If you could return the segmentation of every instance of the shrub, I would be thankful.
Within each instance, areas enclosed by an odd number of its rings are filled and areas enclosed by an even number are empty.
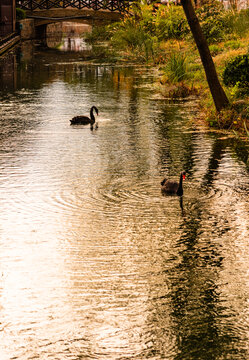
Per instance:
[[[116,47],[121,48],[127,47],[133,50],[138,47],[141,47],[145,40],[147,34],[145,33],[141,27],[141,26],[137,25],[127,24],[127,25],[116,30],[112,38],[112,42]]]
[[[18,21],[26,18],[26,13],[23,9],[17,8],[16,9],[16,20]]]
[[[231,41],[227,41],[224,45],[225,48],[229,48],[235,50],[240,48],[241,47],[241,43],[239,41],[235,40],[229,40]]]
[[[131,23],[131,22],[120,27],[114,32],[111,42],[114,48],[123,50],[128,49],[135,55],[142,60],[146,60],[148,62],[150,58],[154,58],[155,52],[158,46],[158,39],[150,34],[142,27],[140,23]]]
[[[213,56],[214,56],[221,52],[222,50],[218,45],[214,44],[213,44],[209,46],[209,49],[212,55]]]
[[[178,6],[172,5],[166,7],[161,5],[156,13],[155,23],[156,33],[159,40],[176,39],[180,39],[184,37],[188,32],[189,34],[189,29],[187,21],[182,8]]]
[[[242,9],[238,14],[237,12],[233,18],[233,30],[238,36],[242,37],[246,35],[247,32],[248,34],[249,28],[249,8],[247,9]]]
[[[223,73],[223,80],[225,85],[229,86],[233,85],[233,86],[237,84],[237,86],[242,87],[248,87],[249,89],[249,55],[238,55],[227,64]]]
[[[93,43],[93,44],[98,41],[98,42],[103,41],[109,40],[111,36],[112,32],[112,27],[115,25],[111,25],[107,26],[101,26],[93,27],[92,31],[87,33],[85,33],[85,39],[91,43]]]
[[[249,94],[249,86],[241,83],[239,82],[237,82],[230,90],[230,94],[232,99],[242,99],[248,96]]]
[[[140,5],[140,6],[136,3],[135,2],[136,6],[134,12],[135,17],[139,18],[140,25],[144,28],[143,29],[152,35],[155,35],[156,31],[154,18],[153,11],[153,6],[151,5]],[[133,8],[134,10],[134,5]]]
[[[222,3],[218,1],[214,1],[204,5],[196,11],[202,30],[208,42],[210,43],[222,40],[224,38],[225,34],[231,32],[232,30],[231,15],[231,11],[225,11]]]

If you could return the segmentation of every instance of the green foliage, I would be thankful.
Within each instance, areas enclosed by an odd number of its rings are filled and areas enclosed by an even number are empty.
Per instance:
[[[241,99],[248,96],[249,94],[249,86],[241,83],[241,82],[238,81],[233,87],[231,87],[230,91],[230,95],[232,99]]]
[[[122,50],[126,48],[132,51],[134,56],[135,51],[139,59],[143,59],[147,61],[151,58],[153,59],[155,52],[155,50],[158,44],[158,39],[154,36],[147,32],[145,28],[139,22],[127,21],[124,26],[118,28],[114,33],[111,40],[112,45],[116,48]]]
[[[225,36],[226,34],[231,32],[232,30],[231,18],[232,14],[231,11],[225,11],[222,3],[218,1],[214,1],[200,7],[196,12],[203,32],[206,38],[209,43],[213,43],[217,41],[221,41]]]
[[[128,50],[132,51],[132,55],[137,57],[137,59],[148,62],[150,59],[154,61],[155,54],[158,52],[158,40],[155,34],[153,20],[152,7],[147,5],[141,6],[134,4],[133,8],[134,16],[127,15],[121,23],[117,23],[113,29],[112,33],[111,42],[112,46],[117,49],[124,51]]]
[[[94,43],[97,41],[101,42],[102,41],[106,41],[110,39],[112,34],[113,29],[113,25],[108,25],[110,26],[103,26],[93,27],[92,32],[90,32],[85,34],[85,38],[88,42],[93,43]]]
[[[136,2],[136,6],[133,6],[133,16],[127,16],[116,28],[112,39],[114,44],[119,46],[126,45],[130,48],[140,48],[151,42],[151,39],[156,40],[179,39],[184,37],[189,31],[188,25],[182,8],[174,5],[166,6],[160,6],[156,13],[153,12],[153,7],[150,5],[138,5]]]
[[[237,40],[230,40],[226,42],[225,41],[224,47],[227,48],[235,50],[240,48],[241,46],[241,42]]]
[[[215,44],[211,44],[209,47],[209,49],[211,53],[212,56],[214,56],[221,52],[222,52],[222,50],[219,46]]]
[[[170,39],[181,39],[189,30],[182,7],[172,5],[168,6],[160,6],[157,12],[153,12],[153,5],[141,5],[137,3],[134,3],[133,8],[133,15],[127,15],[122,22],[116,24],[112,30],[111,43],[116,49],[120,49],[124,51],[127,49],[133,52],[133,55],[138,55],[139,58],[147,61],[152,60],[157,63],[160,56],[160,52],[159,41]]]
[[[176,6],[172,4],[168,6],[160,4],[156,11],[153,4],[149,5],[144,1],[141,2],[133,2],[132,9],[132,14],[128,14],[119,22],[100,28],[94,27],[92,34],[88,34],[88,40],[95,44],[99,41],[109,41],[109,50],[113,49],[116,53],[115,57],[118,58],[126,57],[126,59],[150,62],[157,64],[164,64],[168,51],[164,44],[164,41],[185,39],[189,37],[190,32],[182,6]],[[224,51],[224,47],[218,44],[219,40],[225,40],[229,37],[229,41],[225,42],[225,48],[236,50],[243,44],[243,41],[236,39],[236,35],[231,35],[234,28],[240,24],[248,24],[249,14],[249,10],[240,11],[239,13],[230,11],[225,11],[221,2],[211,0],[212,2],[202,6],[197,12],[200,23],[209,43],[211,54],[214,56]],[[201,80],[203,76],[202,70],[198,69],[197,71],[192,71],[192,79]],[[167,47],[171,46],[168,42]]]
[[[176,39],[180,39],[185,37],[188,32],[189,34],[189,29],[187,21],[182,7],[173,5],[167,6],[160,6],[155,16],[155,28],[156,34],[159,40]]]
[[[16,8],[16,20],[18,21],[26,18],[26,14],[25,10],[18,8]]]
[[[172,83],[176,83],[185,80],[187,77],[187,59],[186,55],[181,53],[182,52],[173,52],[170,56],[167,62],[166,66],[164,70],[167,77]]]
[[[134,15],[135,19],[132,19],[138,21],[139,21],[144,30],[152,35],[155,35],[156,33],[156,27],[155,20],[153,14],[153,7],[154,6],[145,4],[143,5],[139,5],[136,3],[135,2],[136,6],[134,11]]]
[[[130,47],[133,51],[136,47],[140,47],[144,41],[145,35],[144,31],[140,31],[142,30],[140,26],[134,26],[131,24],[126,24],[126,26],[121,27],[115,31],[113,35],[111,40],[113,45],[119,48]]]
[[[249,31],[249,7],[248,9],[244,9],[234,15],[231,20],[232,22],[233,32],[239,36],[242,37],[246,35]]]
[[[242,88],[244,87],[248,87],[249,89],[249,55],[245,54],[247,55],[239,55],[237,56],[228,63],[225,68],[223,75],[223,80],[225,85],[229,86],[233,85],[233,86],[237,85],[237,86]]]
[[[249,131],[247,127],[245,120],[244,123],[244,127],[248,138],[249,140]]]

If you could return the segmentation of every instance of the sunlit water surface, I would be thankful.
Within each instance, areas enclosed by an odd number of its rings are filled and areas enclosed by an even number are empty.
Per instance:
[[[60,359],[123,359],[175,359],[249,359],[248,311],[249,251],[248,149],[246,144],[226,135],[207,132],[199,123],[196,102],[192,100],[173,103],[159,96],[151,85],[154,75],[153,69],[86,64],[71,57],[31,49],[30,58],[24,51],[2,63],[0,162],[0,359]],[[176,180],[183,169],[187,171],[183,198],[162,196],[159,183],[165,175]],[[98,130],[90,131],[90,127],[70,126],[69,121],[74,115],[87,114],[92,105],[99,107]]]

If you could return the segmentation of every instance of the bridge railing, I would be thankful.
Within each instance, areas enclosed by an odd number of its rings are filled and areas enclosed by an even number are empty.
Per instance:
[[[16,0],[16,6],[24,10],[30,11],[43,10],[47,10],[55,8],[61,8],[66,9],[64,8],[77,9],[82,9],[86,8],[96,10],[105,10],[121,12],[121,13],[125,12],[129,12],[130,7],[132,2],[131,0]]]

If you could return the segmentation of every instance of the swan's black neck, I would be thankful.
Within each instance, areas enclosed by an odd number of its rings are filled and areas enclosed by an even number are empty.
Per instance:
[[[95,121],[95,117],[93,113],[93,110],[95,110],[98,116],[98,109],[94,106],[92,106],[90,112],[90,117],[92,121],[93,124]]]
[[[182,194],[183,196],[183,175],[181,172],[180,176],[179,185],[177,191],[177,195],[181,196]]]

